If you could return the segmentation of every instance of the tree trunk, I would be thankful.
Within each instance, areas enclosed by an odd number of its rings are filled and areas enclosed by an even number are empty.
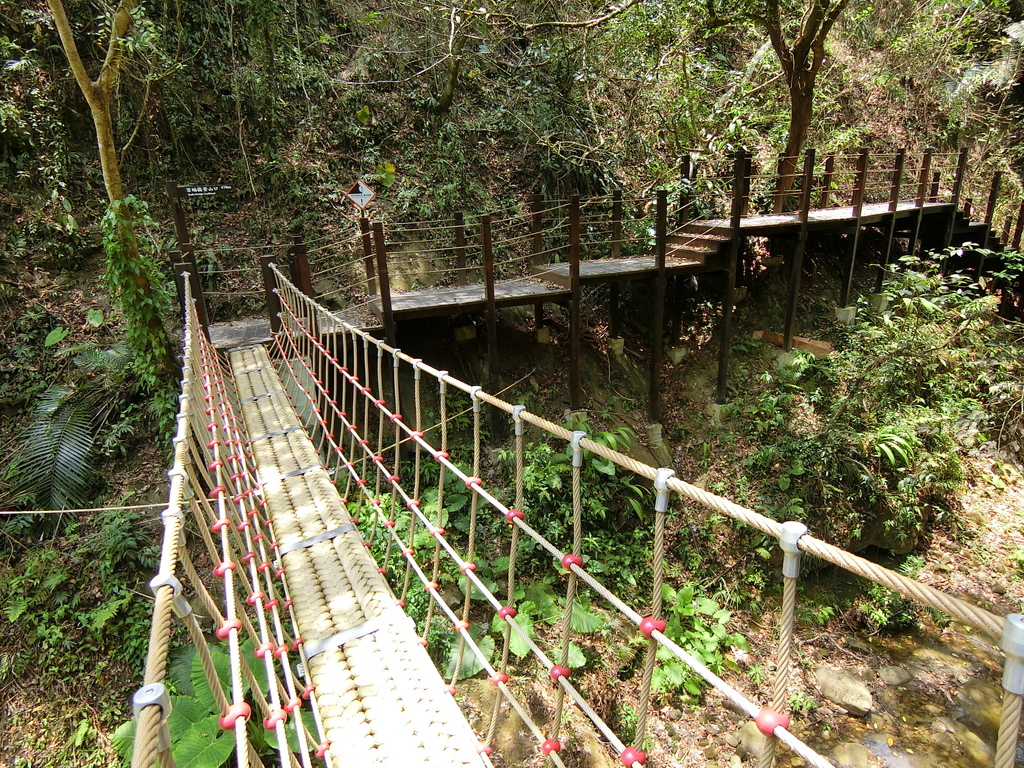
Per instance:
[[[774,213],[782,212],[793,185],[800,157],[804,147],[813,113],[814,84],[816,72],[805,71],[795,73],[789,84],[790,112],[787,139],[783,159],[780,165],[779,194],[775,197]]]

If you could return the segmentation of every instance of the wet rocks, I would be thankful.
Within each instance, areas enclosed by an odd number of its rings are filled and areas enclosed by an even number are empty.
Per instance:
[[[864,716],[874,708],[874,701],[868,688],[857,676],[845,670],[822,666],[814,668],[814,674],[819,688],[823,696],[838,706],[855,716]]]
[[[869,750],[862,743],[841,743],[832,751],[835,758],[839,768],[868,768],[869,762]]]
[[[900,667],[892,666],[883,666],[878,671],[879,678],[888,686],[903,686],[910,682],[914,677],[912,673],[907,670]]]

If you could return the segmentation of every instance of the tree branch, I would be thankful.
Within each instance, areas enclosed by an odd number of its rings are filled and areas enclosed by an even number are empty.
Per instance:
[[[560,21],[540,22],[523,26],[523,30],[529,32],[544,28],[569,28],[592,29],[602,25],[639,3],[641,0],[627,0],[621,5],[613,8],[602,16],[583,21]]]
[[[87,72],[78,50],[66,13],[62,0],[47,0],[49,4],[62,45],[66,53],[73,74],[83,93],[90,102],[95,97],[94,90],[94,85]]]

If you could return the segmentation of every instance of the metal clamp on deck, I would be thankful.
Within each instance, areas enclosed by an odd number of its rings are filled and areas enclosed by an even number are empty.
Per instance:
[[[249,439],[250,444],[259,440],[271,438],[304,429],[301,425],[296,425],[275,432],[267,433],[253,437]]]
[[[323,469],[322,465],[316,464],[290,471],[281,475],[281,479],[289,478],[307,474],[308,473],[318,469]]]
[[[246,403],[251,402],[277,394],[287,392],[284,388],[277,389],[262,393],[240,400],[240,403]]]
[[[306,548],[322,542],[330,540],[345,533],[355,530],[355,525],[348,523],[337,528],[327,531],[321,533],[308,538],[292,542],[283,543],[279,549],[279,554],[282,556],[291,552]]]

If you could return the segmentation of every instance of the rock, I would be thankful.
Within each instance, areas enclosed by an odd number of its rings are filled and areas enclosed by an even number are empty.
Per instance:
[[[739,731],[735,733],[729,733],[724,736],[724,740],[729,746],[733,747],[737,747],[740,742]]]
[[[874,708],[873,698],[869,690],[857,676],[847,671],[818,665],[813,671],[818,685],[824,697],[856,716],[864,716]]]
[[[846,640],[846,646],[851,649],[867,653],[871,653],[872,651],[871,647],[865,642],[855,637],[848,637]]]
[[[910,682],[914,677],[912,673],[902,668],[893,666],[883,666],[878,670],[878,674],[881,680],[888,686],[903,686]]]
[[[955,736],[971,761],[979,765],[992,765],[994,760],[994,750],[965,725],[945,716],[941,721],[945,728]]]
[[[1003,693],[1000,687],[978,680],[969,680],[957,693],[953,701],[963,713],[956,716],[957,720],[965,724],[987,741],[995,744],[1001,715]]]
[[[456,326],[454,330],[454,337],[456,342],[461,344],[475,339],[477,335],[475,326],[471,324],[469,325]]]
[[[833,751],[833,755],[838,763],[839,768],[868,768],[869,754],[869,750],[862,744],[849,742],[839,744]]]
[[[683,713],[678,709],[673,708],[668,711],[667,716],[669,720],[677,721],[681,719]]]
[[[939,716],[943,714],[943,710],[939,707],[935,705],[931,704],[926,704],[924,707],[925,712],[933,716]]]
[[[689,353],[689,348],[685,347],[672,347],[667,350],[667,355],[673,366],[678,366]]]
[[[536,340],[538,344],[545,345],[550,343],[550,329],[546,325],[536,330]]]
[[[1004,595],[1007,593],[1008,589],[1007,585],[1001,581],[994,581],[992,585],[992,590],[995,594],[1000,595]]]
[[[764,752],[768,749],[769,738],[759,730],[756,724],[752,721],[748,721],[738,731],[739,742],[737,746],[737,752],[742,757],[751,757],[758,760]]]

